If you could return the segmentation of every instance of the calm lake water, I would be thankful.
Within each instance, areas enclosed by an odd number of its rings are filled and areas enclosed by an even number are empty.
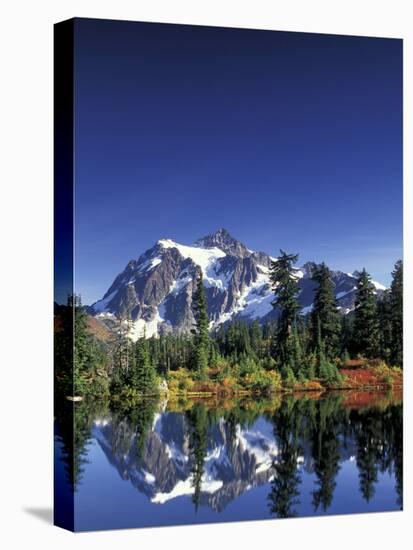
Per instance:
[[[204,400],[190,403],[163,403],[148,401],[128,410],[110,410],[101,405],[75,404],[75,452],[69,452],[70,426],[65,425],[64,412],[56,420],[57,476],[75,495],[75,531],[91,530],[326,515],[400,510],[402,506],[402,397],[394,394],[341,393],[337,395],[276,398],[272,400],[259,399],[218,403]]]

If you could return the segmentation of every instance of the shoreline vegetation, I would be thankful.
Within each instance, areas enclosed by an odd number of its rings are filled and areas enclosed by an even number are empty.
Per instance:
[[[323,263],[314,267],[312,277],[315,286],[312,310],[305,316],[300,314],[298,278],[295,266],[299,256],[281,251],[279,257],[272,262],[270,276],[274,297],[273,306],[277,311],[276,319],[265,323],[233,321],[211,331],[202,273],[198,277],[193,300],[194,326],[190,334],[162,334],[148,339],[144,333],[135,343],[130,340],[132,322],[129,311],[117,319],[109,337],[103,338],[91,329],[90,319],[78,296],[70,296],[66,306],[59,306],[55,316],[55,375],[57,395],[73,401],[86,399],[111,399],[114,403],[128,402],[132,404],[148,396],[166,396],[173,400],[203,397],[229,398],[264,396],[280,393],[321,393],[338,390],[393,389],[401,388],[403,384],[402,338],[403,334],[403,265],[399,260],[394,267],[391,286],[378,297],[369,274],[364,269],[357,274],[355,309],[347,315],[339,314],[330,269]]]

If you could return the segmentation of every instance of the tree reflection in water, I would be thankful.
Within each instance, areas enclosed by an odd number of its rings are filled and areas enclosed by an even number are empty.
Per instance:
[[[292,517],[296,515],[294,507],[299,501],[301,477],[299,464],[301,457],[303,462],[308,462],[305,449],[310,449],[313,468],[316,478],[316,488],[312,493],[312,504],[315,512],[320,508],[325,512],[329,509],[333,501],[337,475],[340,469],[340,461],[348,446],[354,446],[359,479],[359,490],[366,503],[374,497],[379,472],[394,471],[398,500],[397,504],[402,508],[403,477],[402,456],[402,405],[390,403],[386,405],[357,408],[347,408],[343,402],[344,396],[330,395],[319,400],[286,398],[273,416],[274,435],[279,447],[279,455],[273,464],[274,476],[269,497],[271,513],[278,517]],[[300,457],[302,451],[304,456]]]
[[[314,475],[311,502],[314,513],[327,513],[334,501],[338,475],[344,462],[354,457],[360,493],[366,503],[373,501],[381,473],[387,472],[394,476],[398,508],[403,507],[403,491],[402,404],[388,395],[361,405],[350,400],[346,393],[332,394],[320,398],[288,396],[271,401],[251,400],[217,403],[202,401],[177,407],[173,404],[165,405],[153,400],[144,400],[131,407],[111,408],[108,403],[96,402],[66,403],[56,408],[56,443],[59,448],[59,458],[64,464],[66,481],[72,493],[79,489],[85,469],[88,465],[89,444],[95,439],[110,463],[117,469],[122,479],[127,479],[151,500],[162,497],[166,501],[179,482],[187,487],[196,511],[200,506],[208,506],[221,513],[230,502],[252,487],[268,484],[270,490],[267,499],[268,510],[273,517],[285,518],[300,515],[304,476]],[[216,491],[208,493],[204,485],[207,474],[215,477]],[[264,464],[269,456],[268,469],[257,468],[257,448]],[[218,449],[221,462],[205,464]]]

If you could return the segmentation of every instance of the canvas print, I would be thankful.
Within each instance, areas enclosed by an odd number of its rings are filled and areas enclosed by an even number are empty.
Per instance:
[[[86,19],[79,18],[55,25],[55,524],[76,531],[287,518],[402,510],[403,502],[402,40],[396,39]]]

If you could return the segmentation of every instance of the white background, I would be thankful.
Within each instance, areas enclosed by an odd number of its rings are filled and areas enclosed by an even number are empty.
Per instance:
[[[406,437],[412,425],[411,388],[412,353],[410,343],[412,322],[411,275],[412,194],[407,184],[411,179],[411,167],[412,27],[408,1],[356,0],[246,1],[110,0],[48,0],[32,1],[10,0],[3,3],[1,16],[0,123],[1,134],[0,191],[0,338],[1,344],[0,415],[0,482],[0,541],[5,549],[35,546],[41,548],[90,548],[91,543],[103,549],[117,547],[124,549],[142,546],[175,548],[258,547],[303,546],[313,548],[411,548],[413,516],[412,511],[412,446]],[[202,526],[73,534],[51,526],[52,488],[52,124],[52,23],[75,16],[171,22],[404,38],[405,66],[405,244],[406,294],[405,429],[405,512],[394,513]]]

